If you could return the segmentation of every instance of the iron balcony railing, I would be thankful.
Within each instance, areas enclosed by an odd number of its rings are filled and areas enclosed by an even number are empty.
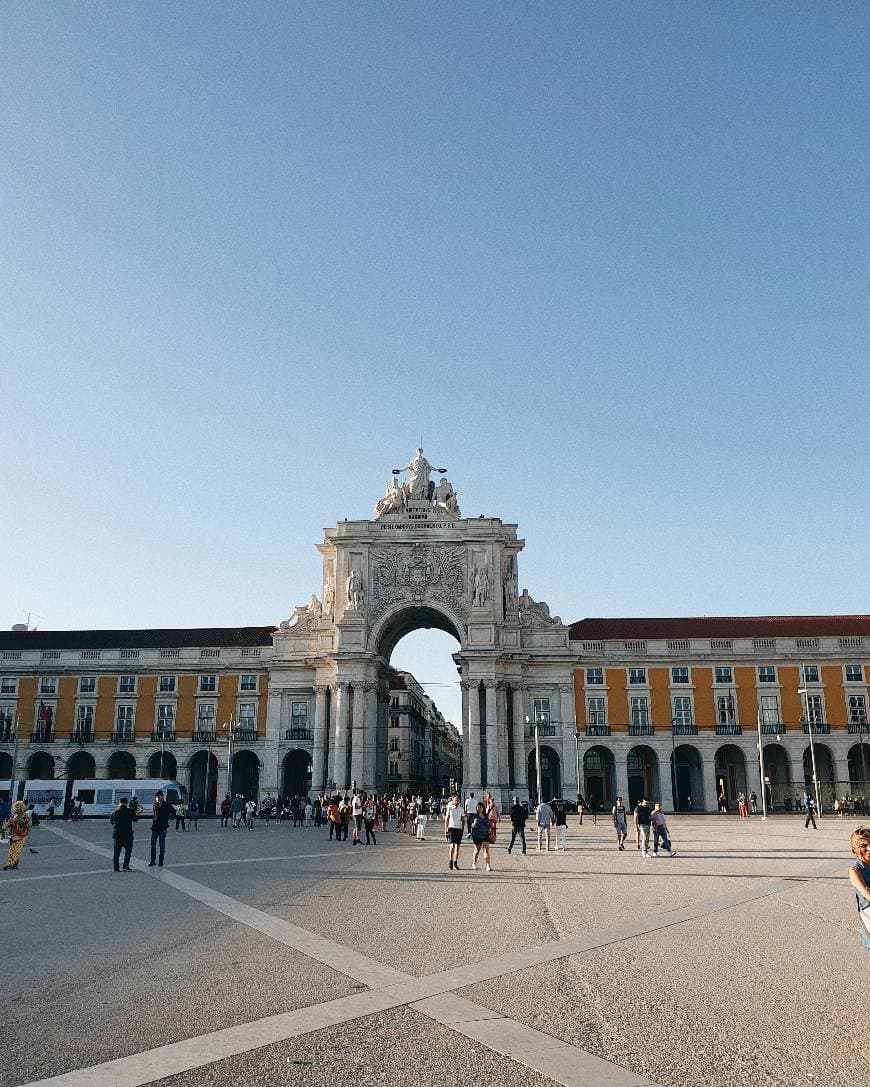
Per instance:
[[[764,735],[778,735],[786,731],[786,725],[781,722],[762,722],[761,727],[761,733]]]
[[[300,741],[304,741],[313,742],[313,730],[306,728],[289,728],[285,730],[285,740]]]
[[[35,743],[44,744],[53,743],[55,739],[54,731],[52,729],[44,728],[34,730],[30,736],[30,742]]]
[[[87,726],[75,728],[70,738],[71,743],[84,744],[88,744],[94,741],[93,729]]]
[[[629,735],[634,736],[650,736],[654,735],[654,726],[650,724],[631,724],[629,727]]]
[[[728,722],[724,723],[716,723],[716,734],[723,736],[736,736],[742,734],[742,726],[735,722]]]
[[[212,730],[195,730],[192,735],[192,742],[197,743],[203,743],[207,744],[212,743],[216,743],[217,740],[216,731]]]
[[[125,728],[123,729],[117,729],[113,730],[111,738],[111,743],[119,743],[123,744],[135,742],[135,730]]]
[[[12,725],[8,724],[0,725],[0,743],[10,744],[14,742],[14,730]]]
[[[151,734],[151,742],[175,742],[175,734],[174,730],[162,729],[164,730],[154,730]]]
[[[538,724],[537,729],[538,735],[544,737],[555,737],[557,734],[557,726],[554,724]],[[535,725],[529,725],[527,732],[527,737],[534,738],[536,730]]]
[[[675,736],[698,736],[698,727],[695,723],[679,722],[674,722],[672,726],[672,734]]]
[[[260,738],[257,733],[256,729],[237,729],[234,732],[234,738],[236,742],[255,742]]]
[[[611,729],[609,725],[605,724],[587,724],[585,727],[585,733],[587,737],[600,737],[609,736],[611,733]]]
[[[803,728],[804,734],[809,734],[811,729],[813,734],[830,734],[830,727],[828,723],[824,722],[813,722],[811,725],[804,721]]]
[[[870,737],[870,724],[867,722],[856,722],[852,721],[848,723],[848,732],[851,734],[864,734]]]

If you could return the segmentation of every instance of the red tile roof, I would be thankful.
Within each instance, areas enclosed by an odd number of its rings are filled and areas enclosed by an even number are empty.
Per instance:
[[[216,647],[239,648],[271,646],[275,626],[257,626],[253,627],[165,629],[48,631],[38,630],[0,632],[0,650],[67,649],[98,649]]]
[[[570,638],[575,641],[588,640],[702,639],[798,637],[870,636],[870,616],[847,615],[843,616],[778,616],[635,618],[585,618],[570,625]]]

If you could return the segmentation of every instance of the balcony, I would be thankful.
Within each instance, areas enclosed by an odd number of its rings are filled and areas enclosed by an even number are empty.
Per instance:
[[[803,724],[803,730],[805,734],[809,734],[811,728],[813,735],[826,735],[830,733],[830,727],[828,723],[824,722],[813,722],[811,725],[805,721]]]
[[[111,736],[111,742],[117,744],[126,744],[135,742],[135,731],[132,729],[115,729]]]
[[[195,730],[192,735],[191,739],[193,743],[208,744],[216,743],[217,739],[216,732],[213,730]]]
[[[585,733],[587,737],[601,737],[610,736],[611,732],[610,726],[606,724],[587,724],[585,727]]]
[[[9,744],[13,743],[15,739],[13,725],[5,724],[0,727],[0,743]]]
[[[313,730],[305,728],[290,728],[285,730],[284,740],[294,741],[313,742]]]
[[[762,722],[761,727],[761,731],[762,735],[778,735],[786,731],[786,724],[779,722]]]
[[[94,742],[93,727],[85,726],[76,728],[72,733],[70,737],[70,742],[76,744],[89,744]]]
[[[628,731],[630,736],[654,736],[654,726],[650,724],[631,724]]]
[[[55,739],[54,730],[47,728],[41,728],[33,731],[30,736],[30,743],[43,744],[53,743]]]
[[[673,736],[698,736],[698,728],[696,724],[692,723],[679,722],[674,722],[672,726],[672,732]]]
[[[256,729],[244,729],[236,728],[234,732],[234,739],[236,743],[240,742],[245,743],[258,741],[260,737],[258,735]]]
[[[538,724],[537,729],[539,737],[555,737],[557,734],[557,726],[554,724]],[[529,725],[527,732],[527,737],[534,738],[536,730],[534,725]]]
[[[851,734],[870,735],[870,725],[867,721],[859,722],[850,721],[848,724],[848,732]]]
[[[175,734],[174,730],[161,729],[163,730],[154,730],[151,734],[151,741],[155,743],[166,742],[175,742]]]
[[[724,723],[716,723],[716,735],[725,736],[737,736],[742,734],[742,726],[735,722],[728,722]]]

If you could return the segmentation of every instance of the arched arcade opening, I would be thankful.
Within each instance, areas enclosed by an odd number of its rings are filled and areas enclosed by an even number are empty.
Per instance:
[[[39,751],[34,753],[28,758],[27,765],[27,775],[29,779],[45,780],[54,778],[55,774],[55,769],[54,757],[46,752]]]
[[[703,761],[700,751],[691,744],[679,744],[671,757],[674,762],[675,781],[674,788],[674,803],[676,811],[706,811],[703,783]]]
[[[259,799],[260,760],[254,752],[245,749],[235,752],[232,762],[232,784],[231,791],[233,795],[240,794],[245,798]]]
[[[634,808],[641,799],[646,798],[651,804],[660,799],[658,759],[655,752],[647,745],[638,745],[629,750],[627,757],[628,801],[630,807]]]
[[[284,799],[296,797],[308,797],[311,791],[312,777],[312,766],[310,753],[303,749],[293,749],[286,754],[283,761],[281,794]]]
[[[737,797],[740,792],[747,793],[746,763],[743,751],[734,744],[725,744],[717,750],[715,756],[715,771],[717,791],[717,797],[724,792],[728,805],[729,810],[735,810],[737,805]]]
[[[592,810],[610,809],[615,801],[615,759],[613,753],[602,745],[595,745],[585,752],[583,758],[583,776],[584,798]]]
[[[107,778],[118,780],[132,780],[136,778],[136,762],[134,757],[131,753],[124,751],[115,751],[109,758],[107,764]]]
[[[830,809],[836,796],[836,782],[834,760],[831,750],[824,744],[814,741],[816,775],[818,780],[820,800],[823,808]],[[814,796],[813,778],[812,750],[808,744],[803,753],[804,785],[807,795]]]
[[[148,767],[148,778],[162,778],[173,781],[177,780],[178,767],[176,757],[170,752],[162,751],[158,751],[153,753],[149,760]]]
[[[92,755],[86,751],[79,751],[71,755],[67,761],[67,776],[70,781],[96,778],[96,764]]]
[[[528,753],[528,767],[527,786],[529,795],[535,802],[562,797],[562,776],[561,761],[557,752],[547,745],[541,744],[540,748],[541,764],[541,792],[538,796],[536,753],[534,749]]]
[[[217,757],[207,750],[202,750],[195,753],[189,762],[189,796],[197,801],[201,810],[206,814],[216,814],[219,766]]]
[[[791,771],[787,750],[781,745],[776,743],[764,744],[763,751],[766,797],[766,803],[771,811],[783,811],[791,808],[794,800],[791,779]]]

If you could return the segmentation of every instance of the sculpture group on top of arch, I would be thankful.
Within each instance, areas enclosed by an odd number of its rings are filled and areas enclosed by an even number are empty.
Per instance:
[[[403,468],[394,469],[391,479],[387,481],[385,495],[375,506],[374,515],[376,519],[389,514],[407,514],[413,511],[422,512],[431,512],[440,517],[456,520],[461,516],[457,496],[452,485],[444,476],[446,468],[434,468],[424,455],[422,448],[417,448],[414,458]],[[433,472],[443,475],[437,484],[429,478]],[[411,474],[403,484],[398,477],[403,471]]]

